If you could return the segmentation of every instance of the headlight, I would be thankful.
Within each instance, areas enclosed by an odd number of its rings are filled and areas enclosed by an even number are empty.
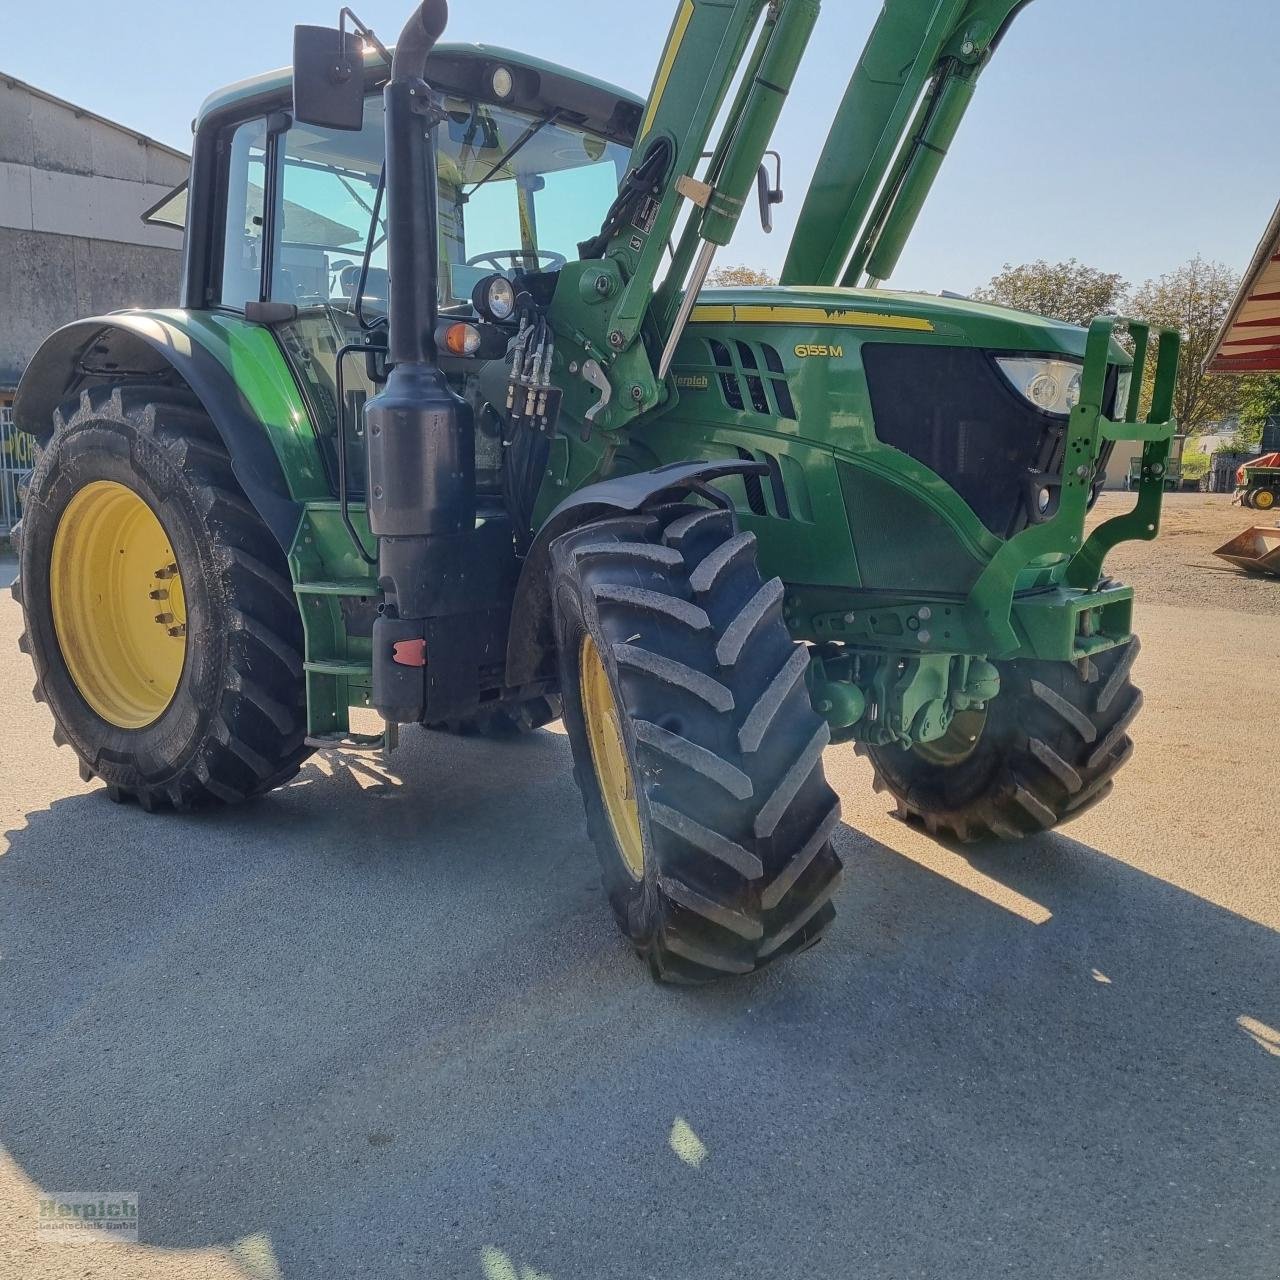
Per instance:
[[[1132,383],[1133,373],[1131,369],[1121,369],[1118,374],[1116,396],[1112,411],[1110,416],[1113,421],[1122,422],[1127,420],[1127,409]]]
[[[1009,383],[1041,412],[1057,415],[1067,415],[1079,403],[1081,391],[1082,364],[1060,359],[1044,359],[1033,357],[997,357],[997,363]]]
[[[511,319],[515,313],[517,302],[516,291],[510,280],[499,273],[484,278],[477,285],[473,294],[473,305],[484,318],[501,324]]]

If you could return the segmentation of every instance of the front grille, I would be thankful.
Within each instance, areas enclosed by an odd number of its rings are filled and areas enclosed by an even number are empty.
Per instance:
[[[772,345],[709,339],[708,347],[726,405],[734,411],[754,413],[796,421],[797,415],[781,356]]]
[[[967,348],[897,344],[868,344],[862,348],[877,438],[916,459],[950,483],[990,531],[1005,538],[1056,511],[1067,419],[1038,411],[1007,382],[989,352]]]

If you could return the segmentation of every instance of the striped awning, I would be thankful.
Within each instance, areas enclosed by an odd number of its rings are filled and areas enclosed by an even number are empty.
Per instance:
[[[1216,373],[1243,373],[1280,372],[1280,206],[1278,206],[1246,273],[1239,293],[1205,363],[1206,371]]]

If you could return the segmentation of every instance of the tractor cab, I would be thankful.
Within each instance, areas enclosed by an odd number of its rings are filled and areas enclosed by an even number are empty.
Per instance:
[[[287,69],[224,89],[207,100],[197,120],[192,199],[185,185],[150,215],[154,221],[188,222],[186,305],[270,324],[311,408],[330,481],[337,488],[339,435],[347,440],[347,489],[352,500],[363,500],[366,468],[361,411],[384,371],[390,285],[384,170],[386,126],[382,91],[390,68],[376,52],[366,57],[359,129],[302,123],[293,116],[293,75]],[[643,103],[624,92],[503,50],[479,46],[440,46],[427,69],[443,115],[434,132],[439,243],[436,302],[442,319],[472,326],[440,341],[439,355],[462,390],[481,368],[477,355],[501,362],[508,350],[504,326],[515,322],[515,290],[500,290],[493,305],[486,290],[476,310],[477,287],[488,281],[554,273],[599,229],[624,177]],[[497,493],[501,471],[493,422],[479,436],[482,491]]]

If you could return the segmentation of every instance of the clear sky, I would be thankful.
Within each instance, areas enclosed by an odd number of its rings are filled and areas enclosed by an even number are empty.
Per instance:
[[[1274,70],[1280,38],[1280,0],[1037,0],[1020,16],[991,66],[893,283],[906,288],[970,290],[1008,262],[1073,257],[1136,282],[1173,268],[1196,252],[1244,269],[1280,194],[1280,81]],[[208,90],[290,61],[293,22],[335,23],[338,1],[215,0],[205,3],[132,0],[57,0],[25,8],[21,21],[9,22],[0,51],[0,70],[187,150],[191,119]],[[675,0],[650,0],[624,6],[613,0],[453,0],[449,39],[515,47],[647,94]],[[879,8],[879,0],[826,0],[820,26],[774,143],[784,155],[788,199],[769,238],[747,222],[722,260],[778,270],[832,113]],[[355,10],[388,41],[410,12],[410,0],[356,0]]]

